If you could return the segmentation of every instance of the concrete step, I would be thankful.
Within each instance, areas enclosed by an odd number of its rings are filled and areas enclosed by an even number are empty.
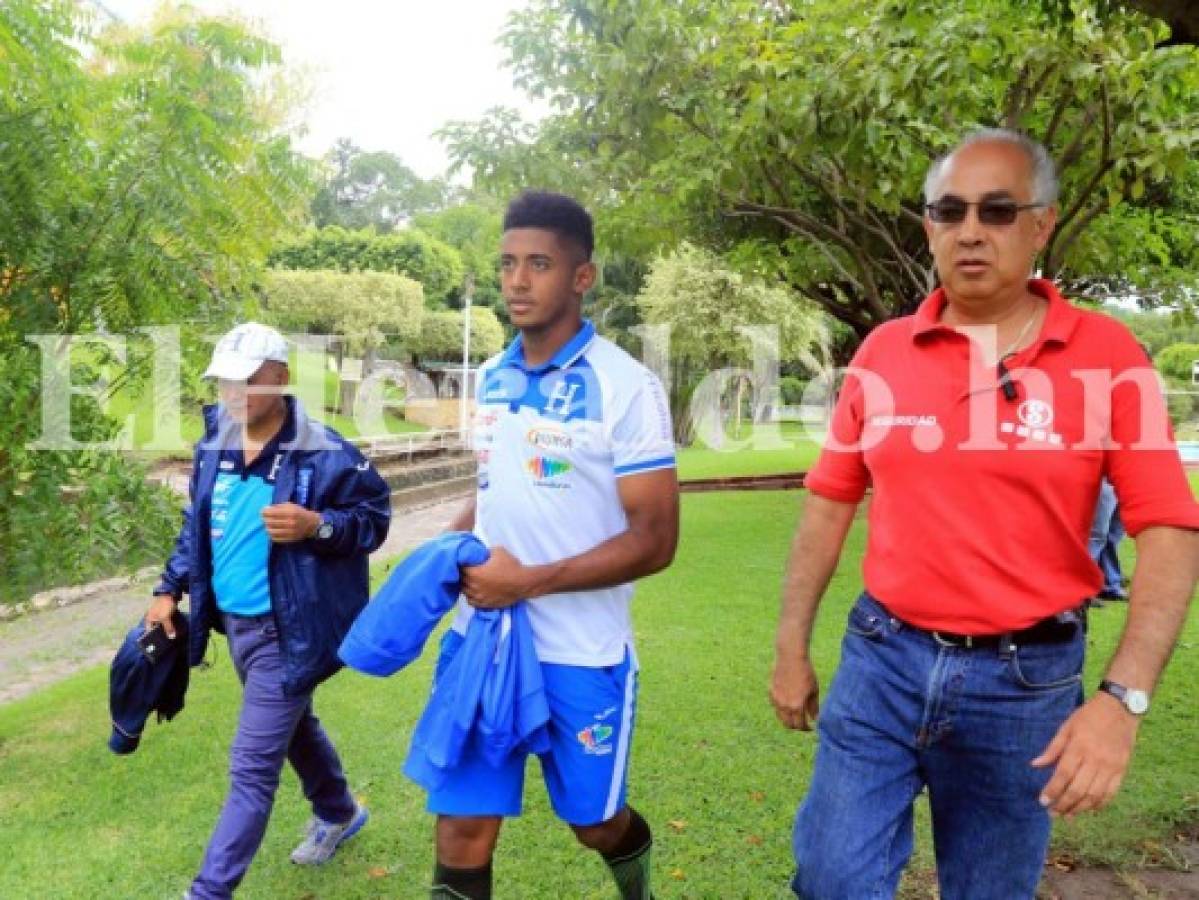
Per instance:
[[[392,447],[378,448],[365,454],[377,468],[398,464],[418,463],[437,459],[470,456],[470,449],[459,442],[449,445],[415,445],[411,447]]]
[[[473,456],[456,456],[415,464],[393,464],[379,467],[378,471],[393,491],[465,477],[474,477],[476,470],[476,462]]]
[[[378,468],[395,463],[405,462],[409,463],[449,456],[456,456],[469,453],[460,432],[443,430],[404,435],[392,435],[370,438],[358,438],[353,441]]]
[[[472,474],[409,487],[393,491],[392,496],[392,508],[397,511],[432,504],[455,497],[466,497],[474,491],[477,483],[476,475]]]

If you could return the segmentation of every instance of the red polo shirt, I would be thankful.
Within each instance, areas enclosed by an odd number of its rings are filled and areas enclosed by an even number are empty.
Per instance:
[[[872,484],[867,548],[863,566],[866,589],[898,617],[921,627],[982,635],[1018,629],[1076,605],[1099,589],[1103,579],[1088,553],[1087,541],[1102,475],[1114,484],[1125,529],[1133,536],[1152,524],[1199,529],[1199,513],[1175,447],[1157,377],[1139,344],[1125,326],[1110,317],[1070,306],[1049,281],[1033,280],[1029,289],[1049,300],[1047,315],[1035,343],[1006,361],[1019,396],[1006,399],[993,366],[985,366],[970,338],[938,322],[946,298],[938,288],[913,315],[882,324],[866,338],[853,360],[835,409],[828,442],[805,484],[813,493],[836,501],[857,502]]]

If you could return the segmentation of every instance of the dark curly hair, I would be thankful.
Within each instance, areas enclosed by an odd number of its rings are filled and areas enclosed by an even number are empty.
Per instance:
[[[585,259],[590,260],[594,247],[593,221],[586,209],[574,199],[565,195],[546,191],[525,191],[511,201],[507,208],[503,221],[503,229],[531,228],[551,231],[560,238],[578,245],[583,250]]]

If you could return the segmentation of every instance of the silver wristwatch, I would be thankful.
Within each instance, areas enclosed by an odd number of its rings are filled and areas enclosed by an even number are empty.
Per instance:
[[[1142,690],[1128,688],[1115,682],[1104,679],[1099,686],[1099,690],[1104,691],[1114,697],[1132,714],[1136,716],[1143,716],[1149,710],[1149,694]]]
[[[322,517],[313,537],[324,542],[332,537],[334,529],[333,525],[327,520]]]

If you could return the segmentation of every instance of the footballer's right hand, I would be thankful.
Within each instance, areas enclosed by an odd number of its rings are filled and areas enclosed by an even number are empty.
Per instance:
[[[156,594],[145,617],[145,629],[149,630],[161,623],[168,637],[174,639],[176,635],[174,622],[172,618],[178,604],[174,597],[169,594]]]
[[[810,731],[819,713],[819,684],[815,671],[808,658],[780,654],[776,659],[771,681],[770,698],[779,721],[787,728]]]

